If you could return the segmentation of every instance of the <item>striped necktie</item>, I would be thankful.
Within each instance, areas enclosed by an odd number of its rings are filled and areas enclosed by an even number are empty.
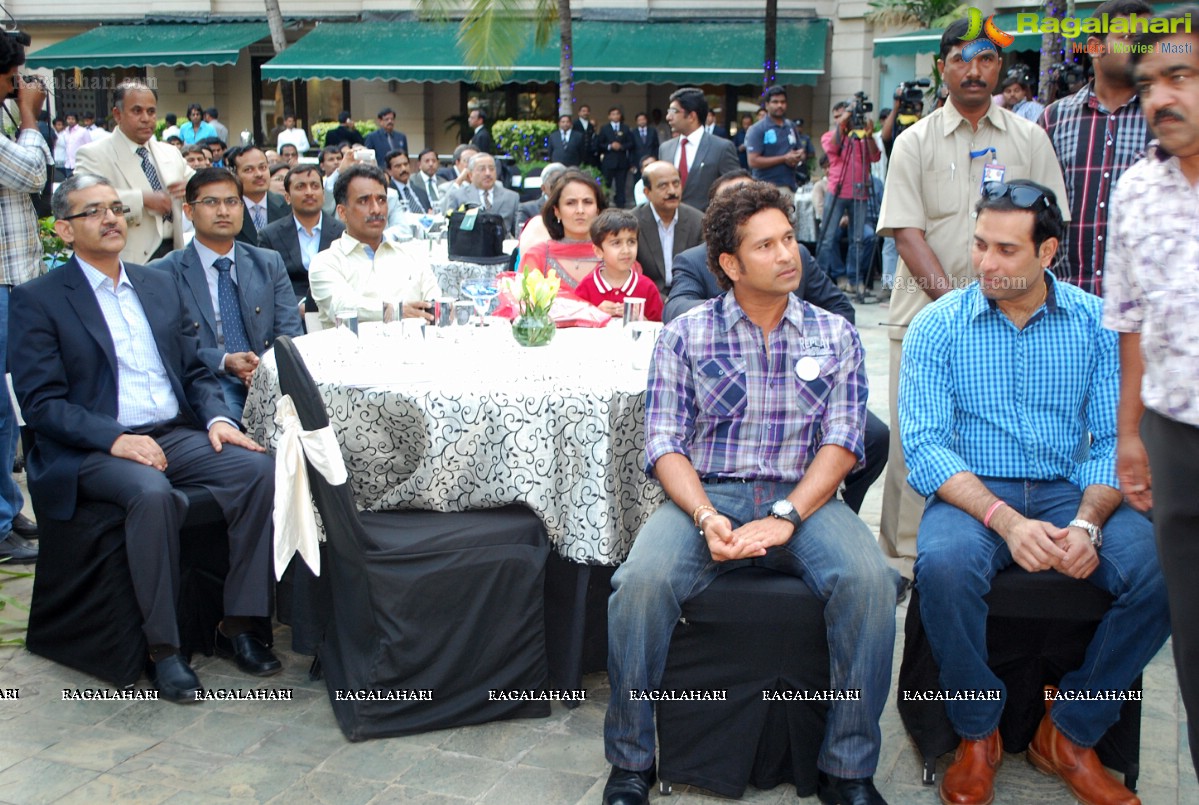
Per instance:
[[[157,192],[162,192],[164,188],[157,171],[150,157],[148,149],[144,146],[139,146],[136,151],[137,154],[141,160],[141,167],[152,189]],[[172,214],[169,212],[162,217],[166,221],[172,221]]]

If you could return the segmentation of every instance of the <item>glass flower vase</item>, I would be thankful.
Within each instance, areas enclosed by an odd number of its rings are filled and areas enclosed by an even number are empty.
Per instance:
[[[556,325],[546,311],[534,311],[525,313],[515,320],[512,326],[512,333],[516,341],[523,346],[530,347],[546,345],[552,340],[556,332]]]

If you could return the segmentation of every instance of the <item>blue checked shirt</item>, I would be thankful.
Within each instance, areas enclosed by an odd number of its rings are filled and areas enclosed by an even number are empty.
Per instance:
[[[1031,480],[1067,479],[1081,489],[1095,483],[1115,487],[1116,412],[1119,394],[1119,367],[1116,335],[1102,328],[1103,301],[1073,286],[1053,280],[1047,271],[1049,290],[1045,303],[1021,331],[983,295],[977,283],[950,293],[916,315],[904,341],[898,404],[900,426],[910,485],[923,496],[931,495],[954,474],[968,471],[978,476]]]
[[[647,474],[662,455],[678,453],[688,458],[701,478],[751,479],[798,483],[820,447],[837,444],[856,455],[859,467],[864,461],[864,425],[868,390],[864,367],[864,353],[856,330],[842,317],[830,314],[790,295],[784,317],[768,336],[744,314],[731,291],[701,305],[669,323],[656,344],[649,374],[645,418]],[[797,367],[813,377],[803,381]]]

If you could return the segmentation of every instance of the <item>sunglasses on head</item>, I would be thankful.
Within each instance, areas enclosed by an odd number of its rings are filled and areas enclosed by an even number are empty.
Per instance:
[[[1030,186],[1022,185],[1012,185],[1001,182],[988,182],[983,185],[983,195],[989,199],[1010,198],[1013,204],[1021,209],[1032,210],[1037,208],[1038,204],[1047,209],[1050,205],[1049,200],[1041,190]]]

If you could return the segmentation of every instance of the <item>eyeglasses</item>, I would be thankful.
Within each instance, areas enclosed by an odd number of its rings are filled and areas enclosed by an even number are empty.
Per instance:
[[[114,216],[121,217],[127,215],[131,211],[129,207],[122,204],[118,203],[106,207],[102,206],[91,206],[77,213],[63,217],[57,220],[68,221],[84,218],[89,220],[102,219],[106,212],[112,212]]]
[[[209,210],[215,210],[219,207],[223,206],[229,210],[234,210],[242,206],[243,202],[241,198],[237,197],[229,197],[222,199],[211,197],[207,197],[196,201],[188,202],[193,206],[201,206]]]
[[[1001,182],[988,182],[983,185],[983,194],[986,198],[994,200],[1008,197],[1017,208],[1028,210],[1034,210],[1039,203],[1042,208],[1048,209],[1050,205],[1049,199],[1041,190],[1027,185],[1011,185]]]

